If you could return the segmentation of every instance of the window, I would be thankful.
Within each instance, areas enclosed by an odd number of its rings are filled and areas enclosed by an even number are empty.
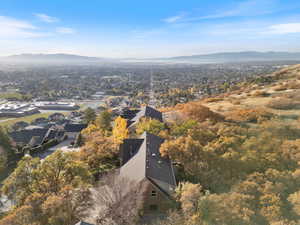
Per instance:
[[[157,197],[157,192],[154,190],[151,192],[151,196],[155,197],[156,195]]]
[[[151,211],[157,211],[158,210],[158,206],[156,205],[150,205],[149,208]]]

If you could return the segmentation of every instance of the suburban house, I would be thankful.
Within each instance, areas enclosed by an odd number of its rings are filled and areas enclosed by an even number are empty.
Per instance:
[[[62,125],[58,125],[49,123],[50,127],[28,126],[21,130],[14,131],[9,133],[9,135],[14,144],[19,151],[25,153],[24,150],[30,150],[30,153],[34,153],[38,151],[46,150],[50,148],[54,148],[57,144],[59,147],[72,145],[75,143],[78,136],[81,131],[82,130],[87,127],[87,124],[73,123],[69,122]]]
[[[139,123],[142,118],[148,118],[155,119],[161,122],[163,122],[163,117],[161,112],[149,106],[144,106],[146,107],[143,107],[139,110],[128,110],[124,112],[126,113],[121,114],[121,117],[127,119],[127,126],[129,129],[130,130],[134,130],[136,125]]]
[[[143,184],[143,218],[145,218],[160,215],[170,209],[173,205],[172,193],[174,193],[176,186],[176,180],[173,165],[170,159],[161,156],[159,149],[164,140],[158,136],[145,132],[140,137],[136,138],[130,138],[123,140],[123,142],[120,146],[119,152],[120,156],[120,163],[119,176],[139,184]],[[139,110],[131,110],[127,109],[122,112],[121,116],[126,119],[128,123],[127,125],[129,129],[134,127],[143,118],[149,118],[158,120],[163,122],[162,113],[151,107],[147,106]],[[81,221],[75,225],[93,225],[82,221]]]
[[[43,128],[35,126],[29,126],[22,130],[11,132],[9,134],[15,146],[16,146],[22,149],[23,148],[35,148],[40,147],[44,144],[50,141],[52,141],[59,142],[63,140],[64,136],[64,131],[55,127],[47,128]]]
[[[144,212],[145,214],[165,211],[170,208],[171,200],[171,194],[175,191],[176,183],[175,176],[172,164],[169,159],[161,157],[159,149],[164,140],[164,139],[149,133],[145,132],[137,139],[125,139],[123,144],[121,144],[120,149],[121,166],[120,171],[120,176],[128,178],[130,180],[137,182],[144,182],[147,186],[144,198]]]

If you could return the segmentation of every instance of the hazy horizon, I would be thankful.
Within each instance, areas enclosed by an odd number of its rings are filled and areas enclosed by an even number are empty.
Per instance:
[[[293,0],[250,0],[202,1],[190,0],[185,2],[168,0],[161,2],[157,0],[149,2],[142,2],[135,0],[128,1],[106,2],[93,1],[85,2],[73,2],[69,0],[38,1],[30,0],[22,5],[16,0],[1,2],[0,21],[1,26],[0,37],[1,56],[29,53],[35,54],[39,53],[50,54],[58,53],[71,54],[95,57],[118,58],[144,58],[207,54],[222,52],[260,51],[277,51],[300,52],[300,46],[298,41],[300,37],[300,2]]]

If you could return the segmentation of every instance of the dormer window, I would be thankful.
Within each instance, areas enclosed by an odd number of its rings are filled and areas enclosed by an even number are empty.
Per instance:
[[[151,193],[152,198],[153,197],[156,197],[157,195],[157,193],[154,189]]]

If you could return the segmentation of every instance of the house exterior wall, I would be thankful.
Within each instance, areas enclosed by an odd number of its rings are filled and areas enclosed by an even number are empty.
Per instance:
[[[143,213],[144,215],[153,214],[158,214],[163,213],[167,211],[174,206],[174,202],[164,193],[158,188],[154,185],[148,180],[145,182],[147,186],[144,195],[144,200]],[[155,196],[153,196],[154,194],[155,192]]]

